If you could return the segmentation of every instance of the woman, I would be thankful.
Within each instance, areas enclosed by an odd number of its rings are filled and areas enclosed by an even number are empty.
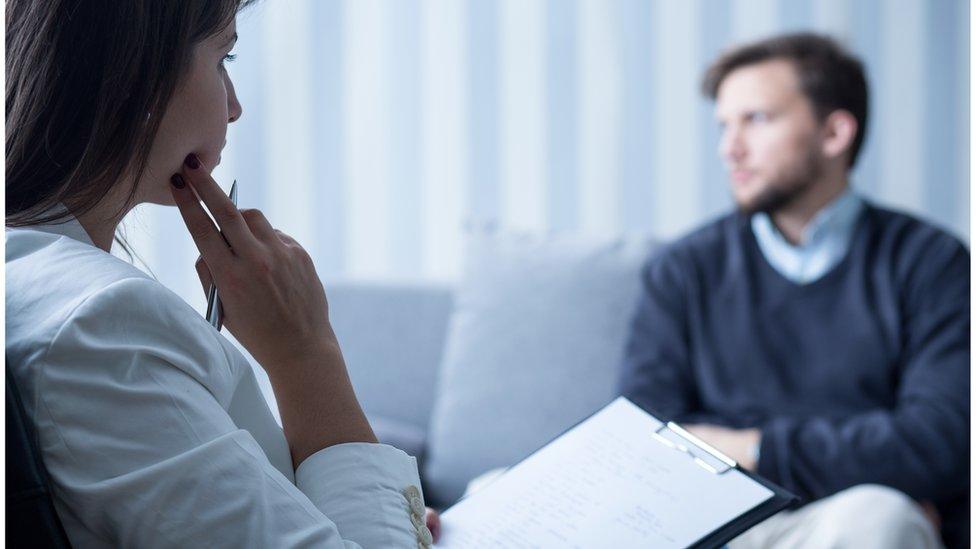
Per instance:
[[[175,0],[77,1],[7,0],[7,163],[6,350],[52,480],[56,506],[72,544],[81,547],[231,546],[236,547],[414,547],[431,543],[415,460],[395,448],[378,444],[353,392],[327,312],[326,296],[307,253],[255,210],[237,211],[208,173],[218,164],[228,124],[240,118],[242,110],[224,66],[236,38],[236,14],[249,0]],[[120,220],[135,204],[177,204],[202,257],[196,266],[205,289],[214,281],[221,292],[225,325],[268,373],[279,404],[283,430],[273,420],[245,357],[182,299],[109,252]],[[205,214],[198,197],[215,216],[216,227]]]

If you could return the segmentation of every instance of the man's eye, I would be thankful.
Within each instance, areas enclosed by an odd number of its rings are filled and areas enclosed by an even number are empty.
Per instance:
[[[747,117],[748,121],[753,122],[764,122],[769,120],[768,114],[764,112],[760,112],[751,112]]]
[[[236,54],[232,54],[228,53],[221,59],[220,64],[222,66],[226,63],[233,62],[236,58]]]

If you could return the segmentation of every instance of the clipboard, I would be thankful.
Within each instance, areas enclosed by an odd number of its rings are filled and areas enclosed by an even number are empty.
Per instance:
[[[705,475],[726,476],[730,478],[719,481],[719,485],[744,487],[754,491],[767,490],[771,495],[739,511],[736,503],[724,511],[702,510],[703,524],[695,527],[693,534],[686,532],[672,541],[671,547],[719,548],[756,524],[797,502],[798,498],[782,488],[742,468],[733,460],[673,422],[663,422],[653,414],[638,407],[624,397],[618,398],[555,437],[547,444],[531,453],[479,491],[465,497],[442,513],[443,540],[435,547],[445,546],[449,547],[486,546],[479,535],[491,535],[504,525],[511,525],[512,514],[508,512],[508,519],[498,516],[498,511],[518,500],[519,492],[528,490],[525,472],[531,469],[545,470],[541,464],[554,455],[566,456],[566,441],[572,439],[574,433],[605,433],[601,429],[608,426],[616,431],[612,422],[622,418],[632,424],[621,432],[628,435],[618,440],[633,441],[642,432],[646,433],[647,439],[637,441],[642,450],[637,454],[625,454],[627,459],[645,459],[644,464],[653,467],[657,460],[670,463],[687,474],[694,469],[681,464],[685,458],[705,473],[692,473],[700,486],[712,485]],[[695,492],[679,488],[674,491],[687,501]],[[645,547],[656,537],[638,537],[637,546]],[[661,452],[660,448],[676,452],[671,458]],[[613,492],[613,500],[623,497],[622,492]],[[448,536],[452,533],[460,537],[456,543]],[[654,513],[661,507],[647,507]],[[639,504],[646,507],[644,499],[638,499]],[[562,450],[555,449],[562,439]],[[615,412],[604,415],[612,407]],[[648,432],[648,426],[658,426]],[[550,500],[558,506],[560,500]],[[496,501],[504,499],[500,506]],[[538,546],[550,546],[539,542]],[[493,523],[486,526],[485,520]]]
[[[718,549],[757,524],[777,513],[799,502],[799,498],[781,487],[741,467],[732,459],[720,451],[681,427],[676,423],[668,421],[651,434],[658,442],[675,450],[686,454],[700,467],[713,474],[722,475],[734,470],[742,474],[771,491],[773,495],[770,499],[744,513],[732,521],[720,527],[691,546],[695,549]]]

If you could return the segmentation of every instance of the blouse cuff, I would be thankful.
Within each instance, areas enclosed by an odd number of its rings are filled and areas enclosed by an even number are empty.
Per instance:
[[[325,448],[306,458],[296,470],[296,486],[327,516],[334,521],[342,537],[366,547],[411,546],[427,546],[432,542],[424,520],[425,506],[415,458],[392,446],[374,443],[343,443]]]

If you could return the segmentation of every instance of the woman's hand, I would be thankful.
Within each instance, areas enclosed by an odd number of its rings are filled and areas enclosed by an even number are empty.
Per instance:
[[[182,175],[185,186],[179,189],[174,181],[173,194],[188,229],[202,256],[195,266],[206,289],[215,279],[223,307],[224,323],[237,339],[272,376],[283,365],[337,345],[329,322],[326,296],[308,253],[290,237],[273,228],[259,210],[238,210],[207,172],[190,156],[184,166]],[[193,191],[203,200],[219,226],[219,231],[198,202]]]
[[[438,542],[440,538],[440,518],[438,512],[428,506],[426,509],[425,518],[426,525],[431,532],[434,543]]]
[[[172,175],[172,192],[189,232],[201,254],[197,268],[204,286],[216,283],[222,304],[225,325],[267,372],[277,398],[283,426],[296,468],[306,457],[328,446],[346,442],[377,442],[355,396],[336,339],[329,322],[325,293],[308,253],[291,238],[274,229],[258,210],[239,211],[192,154],[186,158],[181,174]],[[216,227],[197,200],[198,195],[216,220]]]

